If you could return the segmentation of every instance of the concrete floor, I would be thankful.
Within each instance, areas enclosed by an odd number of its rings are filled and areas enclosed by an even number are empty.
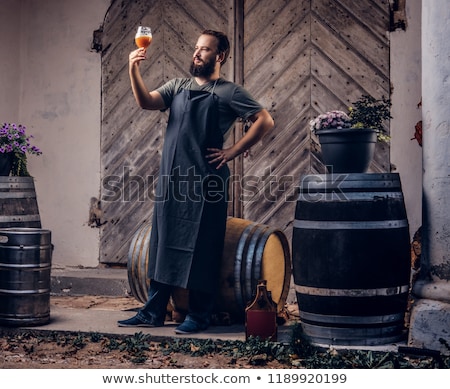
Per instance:
[[[206,331],[190,335],[181,335],[175,334],[174,330],[178,323],[168,320],[163,328],[128,328],[118,327],[117,321],[131,317],[142,304],[130,294],[127,271],[126,269],[63,269],[53,268],[51,278],[50,322],[43,325],[22,327],[42,331],[95,332],[104,334],[133,335],[138,332],[151,335],[156,340],[187,337],[199,339],[245,340],[245,329],[244,324],[210,326]],[[293,326],[299,322],[294,316],[284,325],[278,327],[278,341],[286,343],[291,341]],[[332,346],[337,349],[360,349],[384,351],[396,351],[404,342],[373,346]],[[320,345],[324,347],[329,347],[329,345]],[[288,296],[288,300],[293,298]]]
[[[179,323],[172,321],[167,321],[165,327],[153,328],[130,328],[118,327],[117,321],[129,318],[134,315],[137,308],[143,305],[130,294],[127,269],[63,269],[53,268],[51,278],[50,319],[49,324],[29,326],[25,325],[21,327],[46,331],[56,331],[95,332],[107,334],[132,335],[138,332],[151,335],[156,339],[171,337],[186,337],[186,335],[178,335],[173,331]],[[211,326],[206,331],[188,336],[200,339],[245,340],[245,326],[241,325]],[[289,342],[292,330],[291,325],[279,326],[278,333],[278,341]]]

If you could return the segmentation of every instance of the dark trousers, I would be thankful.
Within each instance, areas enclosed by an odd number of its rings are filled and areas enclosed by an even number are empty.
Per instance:
[[[164,284],[153,280],[151,280],[147,302],[138,312],[138,317],[144,321],[159,324],[165,323],[164,322],[167,310],[167,306],[173,289],[171,285]],[[189,290],[189,306],[186,320],[192,320],[204,326],[209,326],[214,303],[214,298],[213,294],[194,290]]]

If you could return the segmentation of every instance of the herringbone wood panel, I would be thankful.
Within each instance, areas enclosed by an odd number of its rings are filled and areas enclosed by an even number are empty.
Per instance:
[[[252,150],[252,155],[244,163],[245,174],[254,177],[257,184],[251,185],[244,208],[244,218],[282,227],[290,239],[295,208],[296,190],[302,175],[312,172],[325,172],[321,161],[319,147],[311,136],[308,124],[310,119],[323,112],[334,109],[346,109],[363,94],[369,94],[375,97],[389,96],[389,42],[387,36],[389,24],[388,1],[314,0],[291,1],[279,0],[249,0],[245,2],[244,31],[244,85],[251,91],[269,108],[274,117],[276,124],[273,134]],[[386,146],[378,145],[371,171],[389,171],[389,153]]]
[[[150,222],[153,207],[152,194],[158,172],[164,131],[167,123],[167,113],[146,111],[137,107],[131,92],[128,74],[128,56],[130,51],[134,50],[134,36],[137,25],[149,25],[152,29],[153,41],[148,54],[148,60],[142,63],[141,72],[150,91],[173,77],[187,76],[189,65],[196,39],[205,26],[213,25],[218,29],[228,31],[228,15],[229,9],[227,1],[183,1],[169,0],[161,1],[136,0],[134,1],[113,1],[106,16],[104,24],[102,63],[102,115],[101,160],[102,171],[101,200],[106,224],[102,227],[100,261],[107,263],[126,263],[128,251],[132,237],[142,224]],[[223,72],[227,75],[227,67]]]
[[[133,40],[136,26],[142,23],[151,26],[154,38],[146,61],[142,65],[142,73],[149,90],[174,77],[186,76],[194,45],[199,33],[205,28],[220,29],[229,35],[231,43],[242,42],[243,55],[232,55],[221,74],[232,81],[237,74],[242,74],[244,86],[273,114],[276,124],[272,133],[251,149],[249,157],[236,161],[238,179],[233,181],[235,203],[241,201],[243,218],[282,228],[290,240],[296,199],[295,193],[302,175],[312,172],[324,172],[319,150],[309,132],[308,121],[321,112],[333,109],[344,109],[364,93],[376,97],[389,96],[389,42],[387,33],[389,21],[388,0],[257,0],[227,0],[137,0],[117,1],[112,2],[104,21],[102,64],[101,200],[106,224],[101,227],[101,262],[125,264],[132,237],[142,224],[150,223],[153,205],[151,194],[158,171],[167,113],[144,111],[137,107],[131,92],[128,75],[128,53],[135,48]],[[389,171],[389,149],[378,145],[371,171]],[[236,6],[243,6],[243,26],[236,16]]]

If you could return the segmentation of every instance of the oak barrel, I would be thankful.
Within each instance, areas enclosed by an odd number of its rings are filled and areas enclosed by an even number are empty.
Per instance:
[[[52,256],[51,231],[34,228],[7,228],[0,230],[0,324],[7,326],[23,326],[42,325],[48,323],[50,318],[51,260]]]
[[[248,220],[237,218],[228,218],[221,267],[218,296],[216,303],[216,311],[229,313],[233,321],[242,322],[245,318],[245,307],[255,294],[257,281],[261,279],[267,280],[267,289],[272,293],[272,298],[277,304],[278,310],[281,311],[284,307],[289,290],[291,275],[291,261],[289,245],[286,237],[282,231],[267,225],[255,223]],[[150,282],[147,276],[148,250],[151,226],[145,224],[135,234],[131,242],[128,257],[128,278],[133,296],[138,300],[145,303],[147,299]],[[187,311],[187,294],[178,288],[172,297],[174,309],[182,313]]]
[[[134,235],[131,242],[128,253],[127,268],[127,273],[130,290],[135,299],[143,303],[147,301],[150,284],[150,280],[148,277],[148,264],[149,248],[151,229],[151,224],[143,224]]]
[[[385,344],[402,339],[404,335],[404,319],[409,291],[410,273],[410,251],[408,223],[399,174],[392,173],[380,174],[345,174],[309,175],[302,178],[296,208],[292,244],[293,275],[301,322],[305,333],[314,343],[353,345],[370,345]]]
[[[34,181],[33,177],[4,176],[0,176],[0,228],[26,227],[27,228],[41,228],[41,223],[35,189]]]

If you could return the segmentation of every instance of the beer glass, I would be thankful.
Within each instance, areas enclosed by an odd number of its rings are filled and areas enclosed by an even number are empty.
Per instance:
[[[135,42],[138,47],[147,49],[149,45],[150,45],[152,41],[152,38],[151,27],[139,26],[136,33],[135,38]]]

